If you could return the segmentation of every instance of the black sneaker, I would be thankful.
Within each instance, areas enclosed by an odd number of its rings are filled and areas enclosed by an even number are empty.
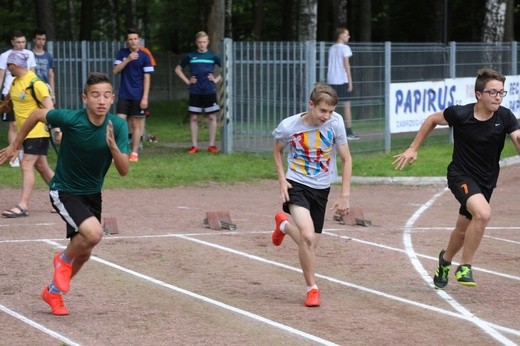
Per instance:
[[[458,267],[456,273],[455,271],[455,276],[459,283],[465,286],[472,287],[476,286],[476,282],[473,280],[472,273],[471,265],[465,265],[463,264]]]
[[[451,262],[448,262],[443,259],[443,256],[445,252],[445,250],[441,250],[439,254],[439,265],[437,269],[433,278],[433,280],[434,284],[437,289],[444,289],[448,282],[448,274],[451,267]]]
[[[350,140],[359,140],[360,137],[352,132],[348,133],[347,134],[347,139]]]

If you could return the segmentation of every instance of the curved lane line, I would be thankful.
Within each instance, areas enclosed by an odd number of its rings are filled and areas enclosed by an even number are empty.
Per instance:
[[[467,320],[475,324],[493,338],[504,345],[513,346],[517,344],[507,338],[490,325],[489,323],[476,316],[467,309],[457,302],[454,298],[444,291],[435,289],[431,277],[419,260],[413,246],[411,237],[413,225],[423,212],[430,208],[434,202],[449,190],[447,187],[435,195],[426,203],[421,206],[407,221],[403,231],[403,240],[406,252],[413,265],[422,278],[436,291],[439,296],[443,299],[462,315],[467,317]]]

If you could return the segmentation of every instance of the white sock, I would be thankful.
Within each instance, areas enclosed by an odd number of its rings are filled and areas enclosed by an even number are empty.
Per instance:
[[[288,221],[287,220],[283,221],[280,225],[280,227],[279,227],[283,234],[284,233],[285,235],[285,227],[288,223]]]
[[[313,289],[318,289],[318,287],[315,283],[315,285],[309,286],[307,286],[307,292],[311,291]]]

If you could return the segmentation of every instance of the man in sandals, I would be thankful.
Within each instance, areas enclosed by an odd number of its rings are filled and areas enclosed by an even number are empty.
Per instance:
[[[34,72],[28,69],[29,56],[26,52],[13,50],[9,55],[7,59],[7,67],[11,74],[15,77],[10,88],[9,95],[13,105],[13,110],[15,114],[15,119],[18,130],[20,129],[33,110],[39,109],[37,101],[34,98],[30,88],[31,82],[33,85],[34,95],[40,102],[45,109],[53,109],[53,103],[47,87],[44,82],[40,81]],[[28,216],[28,205],[35,183],[35,179],[34,168],[38,171],[47,185],[55,173],[49,166],[47,158],[49,143],[49,134],[44,123],[38,123],[27,135],[23,142],[23,146],[24,154],[21,162],[22,176],[22,195],[18,204],[13,208],[3,211],[2,216],[9,218],[15,218]]]

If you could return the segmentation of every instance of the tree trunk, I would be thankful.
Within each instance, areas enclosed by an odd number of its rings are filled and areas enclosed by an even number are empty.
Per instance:
[[[506,0],[507,6],[506,16],[505,23],[504,37],[503,41],[510,42],[515,40],[514,35],[514,0]]]
[[[55,41],[56,37],[55,26],[55,22],[53,4],[53,0],[37,0],[36,3],[37,25],[39,29],[40,28],[47,32],[46,33],[47,40],[51,41]]]
[[[316,41],[317,25],[317,6],[318,0],[300,0],[299,7],[298,34],[298,41]]]
[[[282,40],[286,41],[290,41],[294,39],[296,30],[296,26],[294,22],[296,17],[293,15],[294,11],[293,12],[294,7],[294,0],[283,0],[283,5],[281,10],[282,26],[284,29],[282,33]]]
[[[83,40],[87,41],[91,40],[91,37],[93,25],[92,26],[93,20],[93,2],[90,0],[81,0],[81,9],[80,30],[80,34],[79,39],[83,41]]]
[[[506,8],[506,0],[486,0],[486,10],[483,28],[482,41],[490,44],[497,44],[503,41],[505,24]],[[492,45],[490,45],[487,49],[483,51],[483,62],[489,66],[494,66],[501,62],[501,54],[499,50],[494,49]]]
[[[255,0],[254,2],[253,15],[253,30],[252,35],[254,40],[261,40],[264,21],[265,11],[264,13],[265,4],[264,0]]]
[[[78,39],[76,17],[74,9],[74,0],[67,0],[67,8],[68,20],[69,26],[68,24],[69,32],[69,36],[71,40],[76,40]]]
[[[347,27],[347,0],[333,0],[333,9],[332,7],[333,15],[333,31],[338,28],[341,27]]]
[[[210,13],[208,19],[208,33],[210,40],[210,50],[216,53],[220,53],[220,45],[221,41],[224,37],[225,29],[225,16],[226,14],[225,1],[217,0],[213,0],[211,6]]]
[[[371,42],[372,38],[372,18],[371,1],[362,0],[358,0],[358,4],[359,16],[358,26],[355,33],[355,37],[358,37],[357,41],[364,42]]]
[[[490,43],[502,42],[504,37],[505,20],[506,12],[506,0],[486,0],[486,10],[484,22],[483,29],[482,41]]]

